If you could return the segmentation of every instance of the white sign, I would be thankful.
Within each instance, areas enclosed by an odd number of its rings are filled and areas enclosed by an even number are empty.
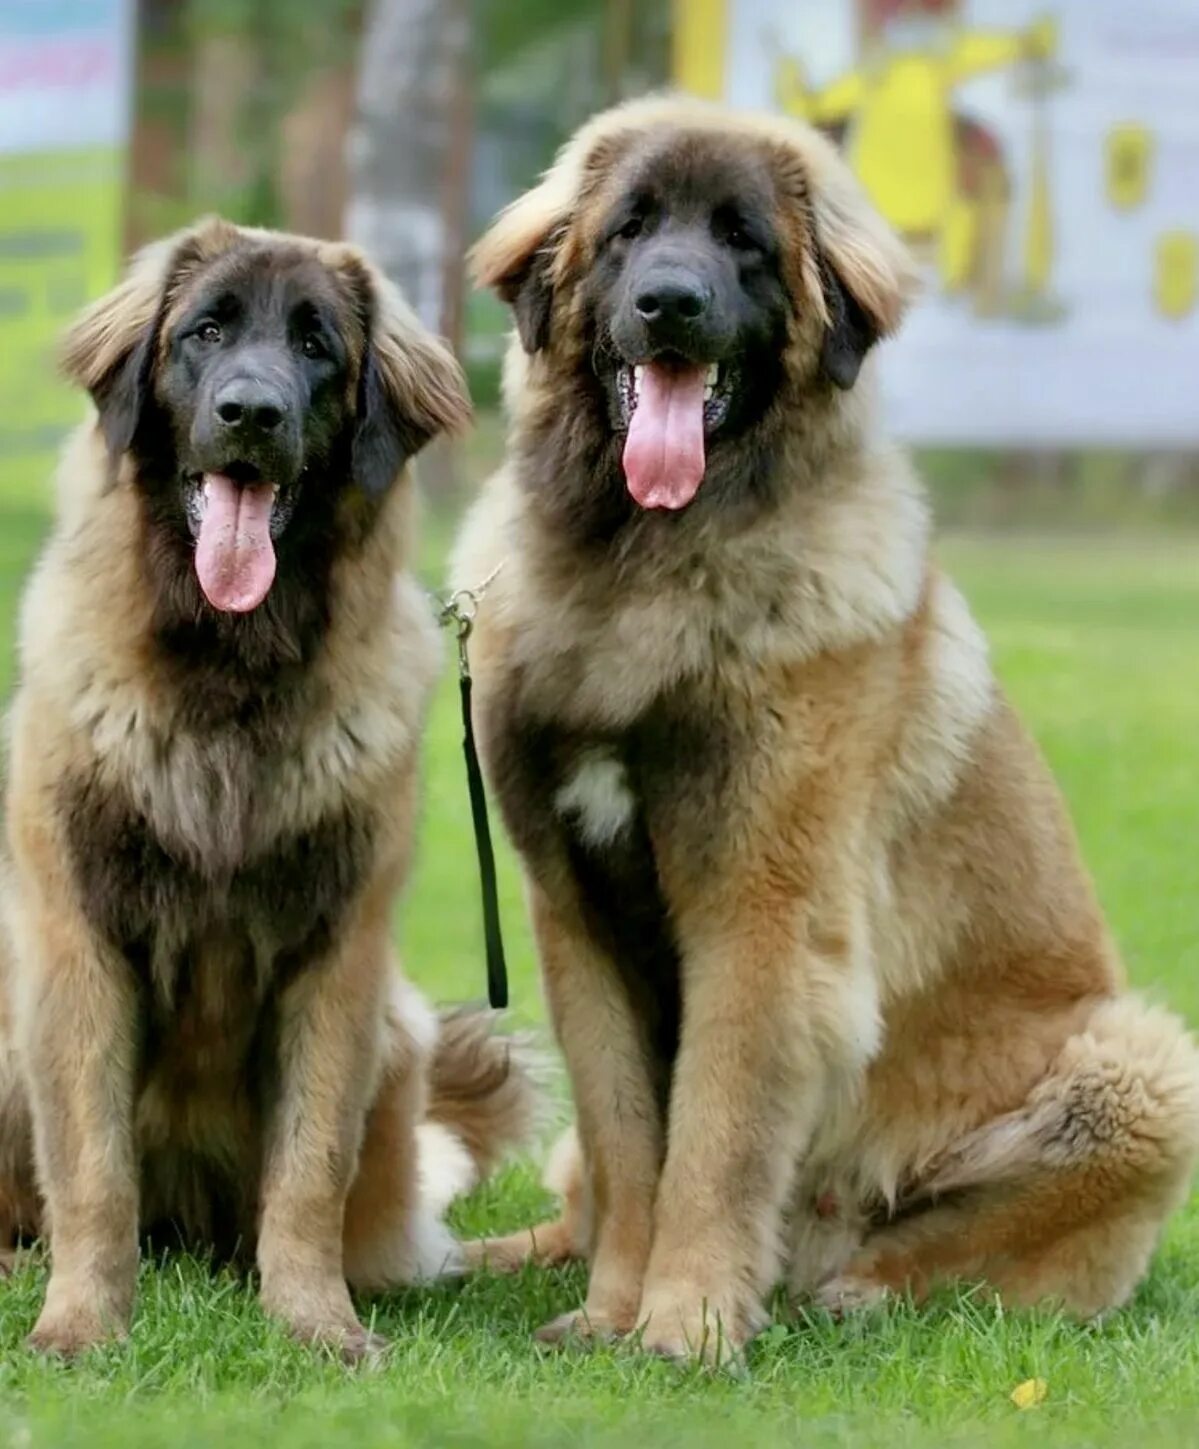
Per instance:
[[[1082,443],[1172,447],[1199,444],[1199,4],[1192,0],[836,0],[700,0],[709,19],[720,10],[724,60],[713,87],[736,106],[782,109],[826,128],[838,138],[875,203],[920,256],[926,279],[923,299],[881,356],[887,401],[895,432],[917,442],[1053,445]]]
[[[0,0],[0,153],[23,153],[80,148],[114,147],[123,144],[127,134],[131,88],[132,41],[135,0]]]

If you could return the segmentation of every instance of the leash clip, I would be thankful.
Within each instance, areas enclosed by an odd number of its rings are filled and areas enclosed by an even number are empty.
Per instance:
[[[453,624],[458,648],[459,678],[463,681],[470,681],[470,672],[467,646],[481,600],[504,566],[502,560],[485,579],[474,589],[459,589],[441,604],[438,621],[444,628]]]
[[[470,677],[467,643],[473,630],[479,599],[473,590],[459,590],[443,605],[439,620],[443,626],[453,625],[457,644],[459,671],[459,678],[467,681]]]

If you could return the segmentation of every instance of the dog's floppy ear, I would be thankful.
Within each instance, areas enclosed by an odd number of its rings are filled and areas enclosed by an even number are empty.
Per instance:
[[[60,363],[66,377],[92,394],[111,458],[116,460],[132,446],[152,390],[155,361],[163,319],[179,286],[193,268],[229,245],[237,230],[215,217],[142,249],[133,259],[123,279],[114,289],[87,308],[67,331],[61,344]]]
[[[579,228],[570,225],[637,136],[637,112],[654,109],[653,103],[632,102],[594,118],[566,143],[540,182],[505,208],[470,253],[469,260],[475,285],[491,287],[512,309],[522,346],[531,355],[550,345],[555,290],[585,262]]]
[[[553,170],[542,182],[506,208],[472,250],[469,260],[476,285],[491,287],[512,308],[520,340],[526,352],[533,354],[545,348],[550,340],[554,287],[553,271],[557,248],[565,232],[571,201],[562,176]]]
[[[916,290],[917,276],[914,262],[906,247],[876,212],[840,158],[823,172],[815,189],[813,205],[821,286],[828,317],[820,364],[831,382],[841,389],[852,388],[867,352],[879,339],[894,332]]]
[[[152,385],[154,358],[172,260],[176,247],[175,238],[151,244],[135,257],[120,284],[86,309],[68,330],[62,341],[61,364],[65,376],[91,393],[108,448],[114,460],[131,447]]]
[[[397,289],[357,252],[346,248],[341,265],[350,275],[358,296],[365,340],[358,384],[357,416],[352,448],[352,468],[355,481],[369,495],[380,495],[391,485],[406,462],[438,434],[461,430],[470,420],[471,406],[463,372],[447,346],[425,329]]]
[[[515,277],[508,279],[497,287],[500,296],[511,305],[521,341],[526,351],[532,354],[545,348],[549,343],[553,300],[553,237],[549,237],[543,246],[534,252],[525,268]]]
[[[854,385],[867,352],[879,339],[881,332],[875,320],[858,301],[826,258],[821,257],[820,262],[822,290],[828,317],[820,355],[820,364],[824,375],[840,389],[847,390]]]

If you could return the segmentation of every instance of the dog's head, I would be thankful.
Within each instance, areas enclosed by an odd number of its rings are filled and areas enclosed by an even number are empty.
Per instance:
[[[761,427],[782,409],[791,417],[854,387],[865,355],[899,321],[915,278],[911,262],[826,140],[808,127],[773,118],[741,116],[695,102],[657,99],[620,107],[592,122],[570,142],[542,183],[504,213],[474,251],[476,273],[512,305],[531,380],[576,373],[600,425],[616,447],[628,495],[643,508],[677,510],[744,484],[747,456],[762,453]]]
[[[461,373],[447,350],[424,330],[388,282],[352,247],[240,228],[214,219],[147,249],[136,258],[122,284],[86,312],[67,335],[63,354],[66,373],[91,392],[114,464],[142,493],[157,540],[179,566],[193,570],[209,607],[225,614],[256,611],[287,571],[301,578],[352,513],[359,527],[370,518],[410,457],[437,433],[462,423],[469,412]]]

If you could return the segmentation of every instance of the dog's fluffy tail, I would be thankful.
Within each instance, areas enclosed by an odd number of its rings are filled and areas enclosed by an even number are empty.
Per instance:
[[[542,1064],[528,1036],[495,1034],[487,1011],[463,1007],[441,1014],[429,1075],[429,1098],[425,1119],[418,1129],[421,1173],[425,1199],[438,1212],[456,1195],[468,1190],[495,1168],[505,1154],[529,1143],[543,1116]]]
[[[1090,1172],[1098,1178],[1109,1195],[1134,1182],[1145,1195],[1153,1183],[1167,1198],[1184,1196],[1199,1155],[1199,1048],[1179,1018],[1128,993],[1097,1003],[1082,1030],[1067,1040],[1045,1078],[1034,1088],[1024,1106],[968,1134],[940,1166],[925,1188],[932,1195],[983,1185],[1020,1181],[1038,1173]]]

